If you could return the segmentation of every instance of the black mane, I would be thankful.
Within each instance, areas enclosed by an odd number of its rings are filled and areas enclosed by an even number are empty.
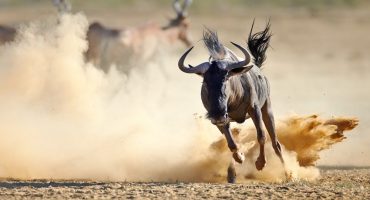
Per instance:
[[[206,27],[203,33],[203,40],[205,45],[209,52],[211,57],[217,60],[218,59],[222,59],[225,57],[226,53],[225,47],[223,45],[219,40],[218,36],[216,31],[213,31],[207,28]]]

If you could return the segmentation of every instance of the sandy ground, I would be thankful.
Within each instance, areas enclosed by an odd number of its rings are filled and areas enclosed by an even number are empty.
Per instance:
[[[322,177],[318,180],[314,182],[307,182],[303,181],[271,184],[269,183],[253,182],[241,184],[223,184],[201,183],[168,183],[146,182],[141,183],[127,182],[113,182],[109,183],[105,182],[81,181],[61,181],[39,180],[24,181],[8,180],[4,180],[0,181],[0,199],[7,199],[94,199],[109,199],[113,198],[134,199],[238,199],[331,199],[370,199],[370,169],[326,169],[321,169]]]

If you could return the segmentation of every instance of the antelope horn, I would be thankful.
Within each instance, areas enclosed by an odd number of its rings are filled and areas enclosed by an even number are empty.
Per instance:
[[[174,0],[173,5],[173,7],[176,13],[181,16],[186,16],[186,10],[188,9],[192,2],[192,0],[185,0],[182,6],[180,5],[179,0]]]
[[[172,5],[175,11],[179,16],[182,12],[181,6],[178,1],[180,0],[174,0]]]
[[[180,58],[178,62],[178,66],[181,71],[187,73],[192,73],[201,74],[205,73],[208,69],[209,67],[209,63],[203,63],[199,65],[194,67],[190,65],[188,66],[190,67],[185,67],[184,62],[186,57],[189,53],[194,47],[194,46],[190,48],[180,57]]]
[[[55,6],[56,6],[58,10],[59,13],[70,13],[71,11],[71,5],[69,1],[67,0],[53,0],[54,7]]]
[[[183,6],[182,13],[185,14],[187,10],[190,6],[192,2],[192,0],[185,0]]]
[[[233,63],[228,66],[227,67],[227,68],[225,69],[230,70],[243,67],[250,63],[250,56],[247,50],[239,45],[233,42],[230,42],[240,50],[242,51],[245,57],[245,60]],[[249,67],[252,68],[252,66]]]

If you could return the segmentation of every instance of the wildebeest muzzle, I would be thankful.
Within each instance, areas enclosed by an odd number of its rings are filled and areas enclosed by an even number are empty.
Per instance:
[[[229,123],[229,118],[227,112],[224,116],[216,117],[214,117],[210,118],[212,124],[219,126],[225,125],[225,124]]]

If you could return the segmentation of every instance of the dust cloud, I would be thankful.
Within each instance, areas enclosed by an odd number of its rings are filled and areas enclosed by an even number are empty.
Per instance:
[[[275,153],[269,140],[265,146],[266,151],[267,164],[263,171],[257,171],[254,164],[259,154],[259,145],[256,138],[256,132],[253,125],[243,125],[233,128],[233,134],[246,156],[246,162],[237,168],[237,174],[239,181],[256,180],[260,180],[272,182],[284,181],[288,178],[291,180],[297,180],[301,179],[309,181],[316,180],[319,176],[319,170],[315,167],[316,161],[320,159],[319,152],[325,149],[329,149],[333,144],[340,142],[345,139],[344,132],[355,128],[358,124],[358,119],[349,117],[333,117],[329,119],[323,119],[315,115],[301,116],[295,115],[286,118],[277,122],[276,127],[278,137],[283,147],[283,155],[285,162],[283,166]],[[203,178],[206,180],[223,181],[226,177],[227,162],[230,162],[230,155],[225,138],[220,137],[220,139],[212,144],[205,159],[195,164],[203,173],[201,174],[208,174]],[[286,171],[290,175],[286,178]],[[206,172],[208,170],[213,172]]]
[[[201,117],[195,116],[193,112],[202,112],[199,106],[189,107],[200,97],[196,91],[184,91],[187,83],[182,80],[183,75],[176,68],[176,56],[159,56],[145,65],[134,69],[126,76],[113,68],[106,74],[91,64],[85,62],[83,53],[88,46],[85,39],[88,24],[87,19],[81,14],[75,15],[63,15],[58,19],[34,22],[20,28],[15,41],[0,47],[0,177],[20,179],[83,179],[113,181],[192,181],[225,182],[226,170],[231,157],[224,140],[218,131],[206,120]],[[284,157],[287,162],[286,167],[296,179],[315,180],[319,175],[319,171],[314,166],[319,152],[344,139],[343,131],[353,129],[357,124],[357,120],[350,118],[335,118],[328,120],[321,119],[316,116],[294,116],[278,122],[277,129],[281,141],[284,146]],[[266,145],[267,165],[263,171],[255,171],[254,162],[258,154],[253,125],[241,125],[232,129],[247,157],[245,164],[237,166],[238,181],[250,180],[279,181],[285,180],[284,169],[269,144]],[[175,57],[172,61],[169,57]]]

